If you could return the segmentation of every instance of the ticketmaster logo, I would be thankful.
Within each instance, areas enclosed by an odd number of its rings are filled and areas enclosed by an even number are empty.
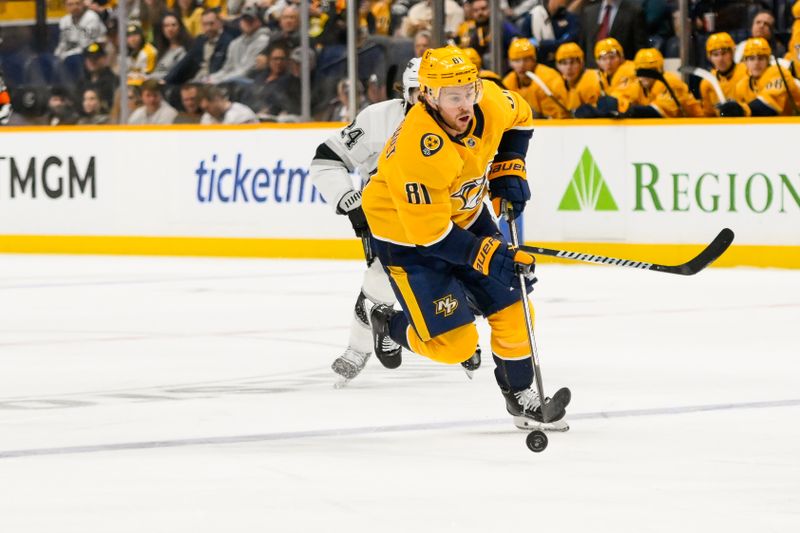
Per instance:
[[[587,146],[583,152],[569,185],[558,207],[558,211],[577,211],[584,210],[607,211],[619,211],[618,207],[601,173]]]

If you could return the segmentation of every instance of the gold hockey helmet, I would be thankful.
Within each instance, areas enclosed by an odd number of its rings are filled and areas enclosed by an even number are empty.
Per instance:
[[[595,59],[597,59],[606,53],[615,52],[619,54],[620,58],[624,58],[624,51],[620,43],[614,38],[606,38],[597,42],[594,49],[594,53]]]
[[[719,32],[711,35],[706,42],[706,54],[710,57],[712,52],[716,50],[727,49],[734,50],[736,46],[731,36],[726,32]]]
[[[572,42],[561,44],[556,52],[555,57],[556,62],[559,62],[565,59],[576,58],[583,62],[584,62],[584,53],[580,46]]]
[[[744,58],[754,56],[771,56],[772,52],[770,45],[765,39],[758,37],[760,38],[753,38],[747,39],[744,46],[743,55]]]
[[[508,59],[512,61],[529,57],[535,59],[537,58],[536,49],[530,40],[526,38],[514,38],[512,41],[508,49]]]
[[[419,81],[421,90],[435,99],[439,97],[439,91],[444,87],[462,86],[471,84],[475,86],[476,97],[475,102],[479,100],[481,85],[477,68],[464,53],[462,49],[452,46],[426,50],[422,57],[419,69]]]
[[[652,70],[664,73],[663,72],[664,68],[664,59],[661,53],[656,48],[647,48],[643,49],[640,49],[635,56],[634,61],[635,70]]]

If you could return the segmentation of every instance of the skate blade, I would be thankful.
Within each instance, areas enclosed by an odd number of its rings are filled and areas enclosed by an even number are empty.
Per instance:
[[[538,422],[525,417],[513,417],[515,426],[519,429],[529,431],[536,430],[552,432],[565,432],[569,430],[569,424],[563,419],[553,422],[546,423],[542,422]]]
[[[462,368],[464,371],[469,380],[473,380],[474,374],[474,370],[471,370],[466,368],[462,366]]]

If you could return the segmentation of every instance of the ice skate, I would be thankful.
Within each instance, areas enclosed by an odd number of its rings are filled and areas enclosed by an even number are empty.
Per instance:
[[[474,371],[480,367],[481,363],[481,349],[477,345],[476,350],[472,356],[467,360],[460,363],[466,374],[471,381],[473,379]]]
[[[521,391],[513,392],[509,390],[501,389],[501,392],[506,400],[507,411],[512,415],[515,426],[520,429],[527,430],[557,431],[562,432],[569,430],[569,426],[564,417],[567,412],[563,409],[550,422],[544,423],[541,412],[541,403],[537,392],[533,386]],[[569,403],[569,397],[564,396],[569,394],[568,389],[560,389],[554,396],[557,401],[565,405]],[[549,397],[546,401],[551,401]]]
[[[331,366],[332,370],[341,377],[335,385],[335,388],[341,388],[345,386],[362,371],[371,354],[368,352],[361,352],[349,347],[348,347],[343,354],[334,361]]]
[[[373,337],[375,354],[384,367],[392,369],[399,367],[402,361],[401,346],[392,340],[389,334],[389,322],[392,316],[397,312],[389,306],[382,304],[376,304],[370,312],[370,320]]]

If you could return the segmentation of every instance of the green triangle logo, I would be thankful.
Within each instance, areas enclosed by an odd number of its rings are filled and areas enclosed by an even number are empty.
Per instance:
[[[566,191],[558,207],[558,211],[577,211],[584,210],[607,211],[618,211],[618,207],[601,173],[587,146],[583,152]]]

